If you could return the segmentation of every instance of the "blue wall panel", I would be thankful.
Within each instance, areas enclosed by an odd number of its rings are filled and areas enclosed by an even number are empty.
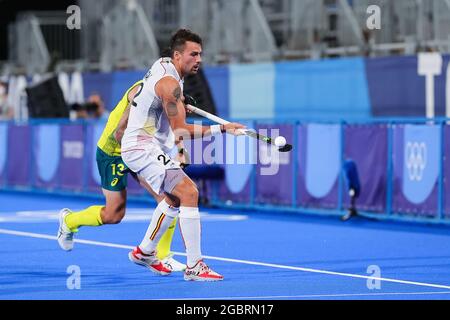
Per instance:
[[[351,58],[349,59],[338,59],[316,61],[292,62],[282,62],[275,65],[276,70],[275,83],[275,113],[277,118],[323,117],[366,117],[370,115],[370,103],[365,73],[364,60],[360,58]]]

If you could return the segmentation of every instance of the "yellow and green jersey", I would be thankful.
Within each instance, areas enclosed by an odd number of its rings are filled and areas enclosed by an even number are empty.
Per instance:
[[[119,123],[121,118],[129,103],[128,96],[129,92],[138,85],[140,85],[143,81],[141,80],[132,85],[126,92],[120,101],[115,107],[109,115],[108,120],[104,129],[101,136],[98,141],[97,146],[99,148],[108,155],[113,156],[121,156],[121,147],[118,141],[114,137],[114,133]]]

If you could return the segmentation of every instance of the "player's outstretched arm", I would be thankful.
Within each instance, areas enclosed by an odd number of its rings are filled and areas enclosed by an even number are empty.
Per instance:
[[[175,139],[177,140],[185,138],[201,138],[208,135],[226,132],[233,134],[239,135],[238,130],[246,127],[236,123],[231,123],[224,125],[204,126],[186,123],[186,113],[183,101],[182,100],[182,92],[178,83],[174,78],[166,77],[157,82],[155,89],[156,93],[162,101],[164,109],[170,122],[171,127],[175,134]]]

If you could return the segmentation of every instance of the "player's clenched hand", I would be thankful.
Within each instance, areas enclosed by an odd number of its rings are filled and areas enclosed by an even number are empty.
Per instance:
[[[226,132],[235,136],[239,136],[245,134],[239,129],[243,129],[247,128],[243,125],[238,123],[230,123],[223,125],[223,127]]]
[[[184,92],[182,100],[185,105],[190,105],[196,107],[197,105],[197,101],[191,96],[185,93]],[[192,111],[187,108],[184,109],[187,111],[185,112],[190,114],[193,113]]]

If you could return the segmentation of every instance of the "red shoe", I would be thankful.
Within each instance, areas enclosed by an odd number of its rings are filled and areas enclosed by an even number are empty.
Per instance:
[[[155,251],[148,255],[143,253],[139,247],[137,246],[134,250],[129,253],[129,260],[137,264],[144,266],[150,269],[151,271],[160,275],[167,275],[171,273],[170,269],[164,266],[164,265],[156,256],[156,251]]]
[[[217,273],[212,270],[206,265],[202,259],[200,259],[192,268],[188,267],[187,267],[184,274],[184,280],[189,281],[219,281],[223,280],[223,276]]]

